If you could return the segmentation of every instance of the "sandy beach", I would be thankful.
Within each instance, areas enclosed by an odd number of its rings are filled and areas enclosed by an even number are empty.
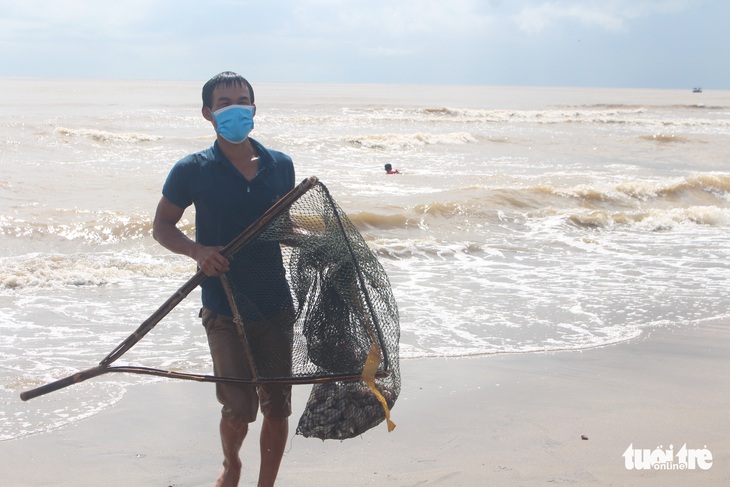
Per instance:
[[[730,324],[722,321],[688,329],[659,329],[627,343],[576,352],[517,354],[471,358],[402,360],[403,389],[392,415],[397,427],[389,434],[383,424],[355,440],[325,442],[293,435],[308,392],[306,387],[296,387],[291,437],[277,485],[286,486],[423,486],[640,485],[728,485],[730,481],[730,422],[726,419],[730,398]],[[217,433],[218,409],[211,384],[164,382],[133,388],[116,406],[86,420],[55,431],[0,443],[0,477],[4,486],[121,486],[194,487],[211,485],[219,471],[220,458]],[[632,444],[635,449],[673,448],[675,455],[685,443],[687,449],[706,449],[712,453],[712,468],[676,470],[627,470],[623,454]],[[241,485],[255,485],[259,423],[255,423],[244,445],[244,473]]]

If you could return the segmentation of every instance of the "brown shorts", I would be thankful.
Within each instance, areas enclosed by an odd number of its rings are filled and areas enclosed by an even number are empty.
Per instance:
[[[264,383],[257,386],[244,384],[216,382],[217,399],[222,405],[222,417],[233,421],[250,423],[256,420],[259,403],[263,415],[278,418],[284,418],[291,415],[291,386],[277,383]],[[293,311],[289,310],[270,320],[246,323],[246,336],[257,365],[258,377],[291,377],[292,321]],[[200,313],[205,327],[216,376],[238,377],[248,379],[252,378],[250,367],[237,326],[233,318],[216,313],[204,307]]]

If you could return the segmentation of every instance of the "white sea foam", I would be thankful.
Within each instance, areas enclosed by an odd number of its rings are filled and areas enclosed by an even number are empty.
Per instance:
[[[477,139],[469,133],[461,132],[456,133],[440,134],[421,133],[405,134],[376,134],[348,137],[345,139],[347,143],[357,147],[372,149],[390,150],[405,149],[430,145],[453,145],[475,143]]]
[[[20,256],[0,258],[0,288],[15,290],[26,288],[63,288],[69,286],[103,286],[113,284],[130,283],[133,279],[143,277],[156,279],[179,278],[195,270],[190,260],[170,256],[158,257],[145,254],[122,252],[91,254],[55,254],[33,253]]]
[[[91,139],[98,142],[124,142],[128,143],[158,141],[162,136],[151,135],[139,133],[117,133],[94,129],[73,129],[60,127],[54,130],[59,135],[69,137],[82,137]]]

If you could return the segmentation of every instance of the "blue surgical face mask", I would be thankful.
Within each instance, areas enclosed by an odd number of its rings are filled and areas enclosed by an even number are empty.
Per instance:
[[[242,143],[248,136],[254,126],[253,118],[255,109],[254,105],[230,105],[211,113],[217,125],[217,133],[226,140],[232,143],[237,144]]]

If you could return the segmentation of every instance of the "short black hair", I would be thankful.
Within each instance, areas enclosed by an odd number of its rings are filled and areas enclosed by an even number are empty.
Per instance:
[[[249,82],[242,76],[232,71],[225,71],[216,75],[205,83],[202,90],[202,99],[204,107],[212,108],[213,101],[212,98],[215,88],[221,85],[226,86],[246,86],[249,92],[252,105],[255,101],[253,88]]]

